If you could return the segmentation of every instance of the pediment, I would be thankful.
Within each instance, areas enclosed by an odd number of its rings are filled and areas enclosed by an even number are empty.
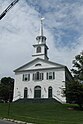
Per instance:
[[[66,66],[56,63],[46,60],[42,60],[44,59],[36,58],[38,59],[35,59],[24,65],[20,67],[13,71],[16,71],[14,72],[21,71],[26,71],[31,70],[42,69],[55,68],[61,68]]]

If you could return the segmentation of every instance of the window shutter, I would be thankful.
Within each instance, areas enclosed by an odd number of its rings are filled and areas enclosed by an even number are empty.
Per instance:
[[[47,81],[48,79],[48,71],[47,73]]]
[[[22,79],[24,82],[24,73]]]
[[[28,81],[30,81],[30,74],[28,74]]]
[[[55,79],[55,72],[53,72],[53,79]]]
[[[42,80],[44,80],[44,74],[42,73],[41,72],[42,76]]]
[[[33,74],[33,80],[35,80],[35,74]]]

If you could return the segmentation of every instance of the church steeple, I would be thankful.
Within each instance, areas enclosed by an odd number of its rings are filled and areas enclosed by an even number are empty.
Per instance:
[[[36,37],[37,43],[34,45],[33,46],[35,50],[34,56],[33,54],[32,57],[37,58],[41,58],[47,60],[48,60],[47,52],[48,48],[46,44],[46,38],[43,34],[43,22],[44,18],[41,18],[41,19],[40,23],[41,21],[40,26],[40,32],[39,36]]]
[[[41,18],[41,19],[40,23],[41,21],[40,26],[40,32],[39,36],[36,37],[36,39],[40,45],[41,44],[44,43],[45,45],[46,41],[46,38],[43,34],[43,22],[44,18]]]
[[[44,18],[41,18],[40,23],[40,36],[43,36],[43,22]]]

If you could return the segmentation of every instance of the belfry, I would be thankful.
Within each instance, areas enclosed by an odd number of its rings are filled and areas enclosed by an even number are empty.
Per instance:
[[[46,44],[46,38],[43,34],[43,19],[45,18],[41,18],[40,29],[40,35],[36,37],[36,41],[38,42],[34,45],[33,44],[34,50],[34,54],[31,56],[34,58],[41,58],[46,60],[50,59],[48,57],[48,52],[47,54],[48,48],[48,46]]]

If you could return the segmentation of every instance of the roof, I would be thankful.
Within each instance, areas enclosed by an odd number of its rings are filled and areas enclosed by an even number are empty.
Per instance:
[[[65,68],[67,66],[65,66],[61,64],[60,64],[50,61],[39,58],[37,58],[29,62],[18,68],[14,70],[14,72],[18,72],[19,71],[23,68],[32,64],[37,61],[41,61],[45,63],[54,65],[55,67],[56,65],[60,68]]]

